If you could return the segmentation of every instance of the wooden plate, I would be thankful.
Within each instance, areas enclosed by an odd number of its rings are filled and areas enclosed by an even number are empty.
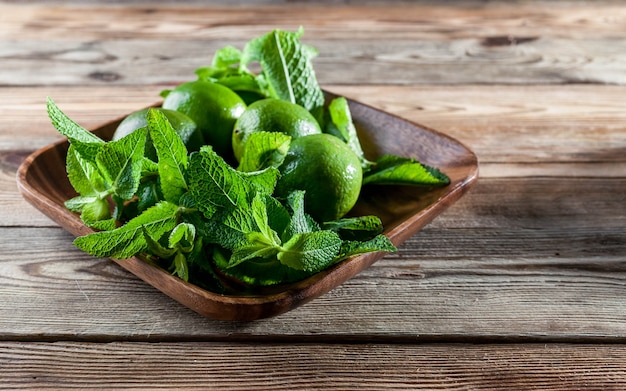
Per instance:
[[[349,99],[351,111],[366,155],[370,159],[388,153],[415,158],[426,164],[439,168],[451,178],[451,184],[442,188],[432,189],[404,186],[373,186],[364,188],[358,203],[353,211],[355,215],[374,214],[380,217],[385,227],[384,233],[397,246],[417,232],[439,214],[461,197],[477,178],[478,170],[477,159],[473,152],[459,142],[443,134]],[[371,253],[350,258],[301,282],[276,288],[264,294],[252,295],[224,295],[211,292],[185,282],[163,270],[145,262],[137,257],[114,261],[138,277],[189,308],[207,317],[222,320],[252,320],[279,315],[318,297],[341,284],[381,258],[385,253]],[[68,231],[77,236],[94,232],[80,221],[80,217],[64,208],[64,202],[76,195],[66,176],[65,160],[68,144],[66,140],[45,147],[29,156],[20,167],[17,178],[19,188],[25,199]],[[110,139],[121,118],[97,128],[94,132],[104,139]],[[335,96],[328,92],[327,99]]]

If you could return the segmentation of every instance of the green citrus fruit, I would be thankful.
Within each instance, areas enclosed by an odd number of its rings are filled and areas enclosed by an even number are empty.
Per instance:
[[[305,209],[313,218],[319,222],[329,221],[339,219],[352,209],[358,199],[362,183],[362,169],[358,156],[348,147],[346,143],[334,136],[327,134],[314,134],[292,140],[288,154],[279,169],[282,172],[275,191],[278,196],[285,197],[294,190],[305,190]]]
[[[321,133],[320,126],[313,116],[306,109],[299,105],[290,102],[272,98],[268,98],[254,102],[248,107],[235,124],[232,136],[232,146],[236,159],[240,160],[243,154],[246,141],[251,133],[260,131],[269,132],[281,132],[294,138],[305,136],[311,134],[317,134]]]
[[[160,108],[156,108],[163,113],[182,140],[189,151],[195,151],[200,149],[204,142],[201,132],[197,127],[194,121],[187,116],[179,112]],[[117,140],[131,133],[140,128],[147,126],[146,115],[149,109],[146,108],[132,113],[125,117],[119,125],[113,135],[112,140]],[[148,137],[145,148],[145,156],[155,161],[157,157],[155,148]]]
[[[227,87],[210,81],[199,80],[179,85],[168,93],[163,102],[162,107],[168,109],[179,111],[191,118],[197,125],[203,135],[205,142],[213,147],[215,151],[227,160],[232,157],[232,135],[233,127],[236,121],[246,109],[246,104],[237,94]]]

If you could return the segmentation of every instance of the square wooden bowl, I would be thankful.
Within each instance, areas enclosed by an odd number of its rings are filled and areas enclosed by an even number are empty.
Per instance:
[[[433,130],[361,103],[348,99],[352,114],[366,157],[373,159],[383,154],[392,154],[415,158],[425,164],[436,167],[449,176],[451,182],[448,186],[432,189],[407,186],[364,186],[360,199],[352,212],[356,215],[374,214],[380,217],[385,227],[384,234],[397,246],[413,235],[463,195],[478,178],[478,162],[474,153],[455,139]],[[218,294],[185,282],[163,270],[144,261],[139,257],[113,261],[169,296],[198,313],[213,319],[248,321],[277,315],[297,307],[331,290],[371,265],[385,254],[376,252],[352,257],[297,283],[276,287],[257,295]],[[65,140],[45,147],[31,154],[20,167],[17,176],[18,186],[25,199],[65,229],[77,236],[94,232],[82,223],[79,217],[65,208],[64,202],[77,195],[67,179],[65,159],[69,143]],[[109,140],[122,118],[97,128],[92,131],[105,140]],[[326,92],[327,99],[332,99],[334,94]]]

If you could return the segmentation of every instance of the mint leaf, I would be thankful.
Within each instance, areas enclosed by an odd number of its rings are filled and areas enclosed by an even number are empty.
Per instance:
[[[177,250],[173,248],[167,247],[161,244],[159,241],[160,238],[153,238],[147,230],[143,226],[142,230],[147,247],[146,251],[155,256],[165,260],[171,258],[176,254]]]
[[[219,208],[229,212],[239,207],[244,208],[249,208],[249,196],[255,194],[255,186],[246,180],[209,147],[203,147],[199,152],[191,155],[188,170],[188,184],[190,193],[196,205],[203,213],[206,218],[210,219]]]
[[[396,251],[397,249],[385,235],[378,235],[367,241],[343,241],[339,254],[335,257],[335,263],[355,255],[377,251],[390,252]]]
[[[177,248],[184,252],[190,252],[193,248],[194,243],[196,238],[196,230],[194,225],[184,222],[179,224],[173,229],[168,238],[168,246],[171,248]]]
[[[278,169],[273,167],[269,167],[260,171],[248,172],[242,172],[241,177],[245,179],[251,183],[257,192],[268,195],[272,194],[277,183],[280,173]]]
[[[252,74],[236,74],[234,75],[227,75],[215,81],[217,83],[225,86],[236,92],[246,101],[245,92],[250,92],[256,94],[258,98],[268,97],[269,95],[264,77],[262,75],[256,76]]]
[[[237,244],[244,242],[245,235],[250,232],[257,230],[256,224],[252,216],[252,211],[249,207],[244,209],[235,209],[228,212],[222,211],[218,211],[215,216],[217,220],[230,229],[234,230],[230,235],[238,235]],[[220,245],[220,242],[216,243]]]
[[[375,161],[375,165],[363,175],[363,184],[367,184],[386,185],[390,184],[399,185],[416,185],[420,186],[442,185],[446,185],[450,183],[450,179],[443,173],[437,169],[423,164],[411,158],[407,158],[393,155],[384,155]]]
[[[242,157],[237,170],[247,172],[262,170],[269,167],[278,167],[283,161],[289,149],[291,137],[280,132],[253,132],[247,139]]]
[[[116,221],[111,215],[107,199],[101,199],[96,196],[78,196],[64,202],[64,204],[69,211],[80,213],[81,219],[87,226],[97,230],[108,230],[116,228]]]
[[[280,233],[284,232],[291,221],[291,217],[287,209],[276,199],[272,197],[267,196],[265,200],[265,204],[267,212],[268,218],[268,223],[274,232]]]
[[[219,212],[215,214],[223,220],[223,225],[229,229],[228,233],[219,239],[218,243],[235,252],[251,247],[258,248],[261,246],[275,247],[281,244],[277,234],[269,225],[269,218],[267,204],[267,200],[271,198],[257,193],[252,202],[250,207],[235,209],[225,216]],[[215,232],[220,232],[224,233],[223,229],[217,228]]]
[[[253,219],[256,224],[256,231],[260,232],[268,243],[271,245],[277,246],[281,243],[279,238],[276,232],[270,227],[269,222],[266,203],[266,197],[256,194],[252,202],[252,215]]]
[[[201,242],[195,242],[195,229],[193,225],[186,223],[180,223],[171,231],[167,239],[167,246],[160,243],[165,240],[158,237],[153,237],[148,231],[145,226],[141,228],[147,245],[147,250],[150,254],[171,262],[168,269],[173,274],[185,281],[189,280],[189,273],[188,256],[194,261],[198,254],[197,250],[194,252],[196,244],[201,246]],[[162,232],[156,232],[156,234],[162,236]],[[162,264],[164,262],[157,262]]]
[[[230,45],[216,51],[213,58],[211,66],[198,68],[195,72],[199,79],[210,81],[221,84],[237,92],[251,92],[259,94],[259,96],[267,96],[266,84],[263,77],[255,75],[244,67],[238,67],[242,57],[242,51]]]
[[[210,244],[217,244],[229,250],[232,250],[245,244],[245,234],[239,229],[227,225],[221,220],[219,215],[213,215],[213,218],[207,219],[201,214],[196,215],[186,215],[184,220],[188,221],[194,225],[205,243]]]
[[[159,184],[158,178],[148,178],[150,179],[143,178],[144,180],[140,181],[136,194],[137,198],[137,202],[136,206],[138,214],[153,206],[160,201],[164,199],[161,193],[161,187]]]
[[[205,219],[199,221],[195,218],[194,223],[200,230],[207,243],[215,243],[232,250],[248,245],[247,236],[250,232],[260,232],[267,236],[270,241],[276,240],[270,226],[275,225],[281,229],[285,226],[286,212],[276,200],[269,196],[273,190],[277,179],[277,170],[272,168],[264,171],[253,173],[242,173],[235,170],[230,166],[218,155],[209,148],[203,148],[201,151],[192,155],[189,162],[188,173],[189,192],[194,204],[203,215]]]
[[[187,191],[187,185],[185,179],[185,171],[187,167],[187,156],[188,152],[181,138],[173,128],[163,113],[157,110],[150,109],[146,116],[150,137],[156,150],[158,160],[157,165],[162,190],[165,200],[178,204],[181,195]]]
[[[82,250],[97,257],[110,257],[118,259],[125,259],[144,252],[148,249],[148,244],[145,238],[144,229],[152,238],[159,238],[165,233],[170,231],[176,226],[178,206],[167,201],[163,201],[134,218],[124,225],[113,230],[97,232],[76,238],[74,244]]]
[[[79,154],[85,159],[91,161],[95,161],[95,157],[104,143],[104,141],[75,122],[59,109],[52,99],[47,97],[47,109],[48,115],[57,131],[69,139],[70,143],[74,145]]]
[[[331,121],[326,121],[326,132],[334,135],[342,139],[359,158],[364,169],[374,164],[365,158],[352,118],[347,99],[343,97],[339,97],[332,100],[328,107],[328,113]]]
[[[312,113],[318,119],[324,103],[324,95],[317,81],[311,60],[313,56],[313,50],[299,41],[303,33],[302,27],[297,33],[289,32],[278,29],[250,41],[243,50],[240,67],[244,69],[253,61],[259,62],[268,85],[271,96],[301,105]]]
[[[84,218],[84,214],[81,214],[81,218],[85,223],[88,226],[94,229],[95,230],[102,231],[106,231],[115,229],[117,227],[117,223],[115,219],[111,218],[103,220],[92,221],[88,221]]]
[[[381,220],[376,216],[371,215],[365,216],[343,218],[335,221],[324,222],[322,228],[332,230],[338,233],[343,240],[368,240],[383,232],[383,226]]]
[[[238,49],[232,46],[227,46],[219,49],[215,52],[210,66],[197,68],[195,72],[199,79],[217,82],[223,78],[245,74],[237,66],[241,60],[242,52]]]
[[[246,235],[247,243],[236,248],[233,252],[229,260],[228,265],[229,268],[236,266],[245,261],[257,258],[269,258],[275,256],[278,252],[280,248],[277,244],[270,240],[263,234],[259,232],[251,232]]]
[[[180,278],[184,281],[188,281],[189,277],[189,270],[186,257],[183,253],[178,252],[174,257],[173,266],[173,274]]]
[[[286,228],[283,235],[283,240],[288,240],[295,235],[318,231],[320,230],[318,223],[304,211],[304,201],[305,191],[294,191],[288,196],[287,203],[292,212],[292,216],[289,224]]]
[[[328,266],[338,254],[341,247],[342,241],[334,231],[321,231],[298,234],[293,235],[289,241],[283,244],[281,250],[277,255],[278,260],[283,264],[294,269],[310,272],[317,272],[322,270]]]
[[[94,195],[90,196],[78,196],[70,199],[64,202],[65,207],[69,210],[73,212],[81,212],[85,205],[98,200],[98,197]]]
[[[97,155],[96,160],[97,166],[104,177],[111,185],[113,194],[124,200],[128,200],[132,198],[136,192],[139,185],[143,164],[144,150],[147,134],[147,128],[140,128],[119,140],[105,143]]]
[[[73,144],[71,144],[68,149],[66,160],[66,168],[69,180],[75,190],[82,196],[94,196],[101,197],[105,196],[108,187],[104,179],[100,173],[96,165],[82,157]]]
[[[62,134],[69,139],[81,141],[85,143],[103,143],[104,141],[95,135],[79,125],[62,112],[51,98],[47,97],[47,111],[53,125]]]
[[[213,56],[212,65],[213,69],[223,69],[239,63],[241,59],[242,53],[240,50],[232,46],[226,46],[217,50]]]
[[[142,166],[141,175],[142,177],[154,175],[154,176],[158,175],[158,167],[157,163],[146,157],[144,157],[142,161]]]
[[[254,258],[238,264],[234,266],[229,265],[229,257],[217,248],[213,254],[213,262],[222,274],[247,284],[254,286],[268,286],[293,282],[301,280],[311,275],[311,273],[293,269],[280,263],[275,257],[271,258]]]
[[[188,180],[189,192],[194,204],[204,217],[203,221],[193,223],[201,229],[202,235],[208,243],[215,243],[232,250],[246,244],[246,236],[249,232],[258,231],[257,223],[253,215],[253,200],[257,194],[257,200],[269,197],[269,191],[263,185],[259,185],[247,179],[244,174],[235,170],[210,148],[203,148],[200,152],[193,154],[190,159],[188,170]]]

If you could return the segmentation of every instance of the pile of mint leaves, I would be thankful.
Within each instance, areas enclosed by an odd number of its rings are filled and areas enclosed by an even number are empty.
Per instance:
[[[68,178],[78,195],[64,203],[68,209],[79,214],[83,222],[96,232],[75,239],[76,246],[94,256],[121,259],[136,256],[165,269],[184,280],[214,292],[223,293],[231,291],[234,283],[237,290],[295,282],[310,276],[354,255],[375,251],[390,252],[397,249],[382,232],[382,223],[377,216],[345,217],[336,221],[316,222],[304,210],[304,191],[294,191],[285,199],[275,198],[273,192],[280,174],[278,169],[289,148],[290,137],[280,133],[259,132],[252,135],[238,167],[231,166],[208,145],[190,154],[165,116],[159,110],[148,110],[146,126],[116,141],[105,141],[74,122],[49,98],[47,104],[48,115],[56,129],[70,141],[66,162]],[[316,79],[312,64],[317,50],[299,41],[303,30],[295,32],[276,30],[247,42],[243,50],[229,46],[216,51],[211,65],[195,70],[199,79],[220,83],[238,93],[249,93],[286,100],[303,106],[313,114],[325,131],[344,140],[360,158],[364,169],[363,184],[446,185],[450,180],[437,169],[426,166],[411,158],[386,155],[373,162],[365,158],[345,98],[336,98],[326,105],[324,94]],[[151,140],[157,152],[156,162],[147,158],[144,153],[147,139]],[[248,68],[255,63],[260,65],[260,71],[254,73]]]

